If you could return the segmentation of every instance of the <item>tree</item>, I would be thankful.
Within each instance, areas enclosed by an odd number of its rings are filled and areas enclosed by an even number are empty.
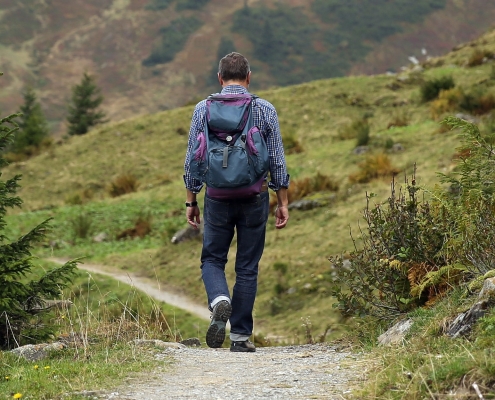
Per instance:
[[[97,87],[93,77],[86,73],[84,73],[81,83],[72,87],[72,96],[71,103],[68,108],[68,114],[67,121],[69,122],[68,135],[81,135],[87,133],[90,128],[100,123],[104,122],[105,114],[98,109],[103,101],[103,97],[101,94],[101,90]]]
[[[2,180],[0,171],[0,348],[9,348],[25,343],[45,339],[52,333],[54,328],[46,321],[41,319],[47,308],[45,299],[58,296],[62,288],[69,284],[77,265],[77,261],[71,261],[62,266],[46,272],[40,270],[33,264],[31,251],[35,243],[43,239],[49,226],[49,219],[43,222],[24,235],[10,243],[4,231],[7,225],[5,218],[8,208],[20,207],[22,200],[16,194],[21,177],[17,175],[7,180]],[[14,120],[21,115],[17,113],[0,119],[0,168],[7,164],[2,155],[5,148],[12,143],[14,132],[20,128]]]
[[[23,94],[24,98],[24,103],[20,108],[19,132],[16,136],[16,140],[12,143],[11,151],[15,153],[32,153],[38,148],[39,148],[43,141],[48,135],[48,130],[47,123],[33,89],[29,87],[25,89]]]

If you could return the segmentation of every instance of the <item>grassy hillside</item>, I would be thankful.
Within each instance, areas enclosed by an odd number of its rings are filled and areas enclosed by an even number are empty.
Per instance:
[[[495,4],[482,0],[359,1],[293,0],[289,2],[249,0],[230,1],[227,8],[222,0],[199,1],[173,0],[83,0],[54,0],[49,4],[41,0],[0,0],[0,68],[9,78],[1,83],[0,108],[9,113],[17,109],[22,102],[21,92],[24,86],[31,84],[38,94],[53,133],[61,137],[65,132],[64,120],[71,87],[80,81],[84,72],[94,75],[105,96],[104,110],[112,121],[120,121],[131,116],[153,113],[182,105],[212,90],[218,58],[227,52],[236,50],[248,55],[257,78],[253,86],[256,90],[332,77],[363,73],[381,73],[408,65],[408,56],[427,57],[419,53],[426,47],[429,56],[443,54],[459,42],[474,38],[490,26],[495,15]]]
[[[361,211],[365,205],[365,192],[377,193],[377,202],[385,201],[389,192],[390,175],[364,183],[355,183],[350,177],[364,169],[360,166],[365,160],[389,160],[399,182],[410,176],[416,164],[418,184],[431,186],[437,183],[437,172],[451,172],[458,142],[457,133],[445,131],[439,124],[442,115],[432,120],[432,103],[421,102],[421,86],[423,82],[451,76],[459,89],[468,92],[481,88],[489,94],[495,94],[495,75],[491,52],[495,52],[495,30],[441,59],[431,60],[422,71],[409,70],[397,76],[350,77],[324,80],[257,93],[277,106],[285,143],[297,143],[302,152],[287,151],[288,168],[294,185],[318,174],[331,178],[339,187],[338,191],[318,191],[307,196],[321,202],[324,206],[308,211],[292,211],[288,227],[282,231],[275,231],[273,217],[269,222],[266,251],[261,263],[260,288],[256,308],[256,334],[282,335],[286,341],[304,341],[308,330],[316,337],[323,334],[329,326],[331,336],[342,333],[339,318],[332,309],[333,300],[329,294],[329,256],[353,249],[349,229],[358,239]],[[73,137],[51,147],[49,151],[27,162],[12,164],[2,172],[7,176],[22,173],[20,196],[26,201],[22,210],[10,216],[11,235],[19,235],[45,218],[54,217],[51,242],[36,251],[41,255],[82,256],[125,269],[174,285],[199,302],[206,301],[199,271],[200,241],[192,241],[177,245],[170,243],[171,234],[185,226],[182,168],[192,105],[104,126],[81,137]],[[348,124],[367,118],[370,128],[368,152],[360,155],[353,153],[358,141]],[[150,233],[142,239],[116,240],[117,236],[135,225],[140,218],[150,226]],[[138,184],[136,192],[113,198],[109,190],[119,177]],[[95,243],[91,238],[102,231],[108,235],[109,241]],[[467,66],[481,51],[485,56],[479,65]],[[233,252],[229,264],[229,278],[232,278]],[[375,165],[372,169],[379,170],[383,166]]]

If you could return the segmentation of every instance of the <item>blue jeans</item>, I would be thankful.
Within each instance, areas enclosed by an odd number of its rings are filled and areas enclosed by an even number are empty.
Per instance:
[[[253,318],[252,313],[257,289],[258,265],[264,249],[266,225],[269,211],[269,192],[262,192],[261,194],[249,199],[223,200],[216,200],[205,196],[204,213],[204,225],[203,246],[201,258],[202,277],[206,290],[209,306],[215,298],[222,296],[231,298],[232,312],[230,319],[231,333],[249,337],[253,330]],[[228,252],[236,229],[237,233],[237,248],[235,266],[236,278],[231,297],[225,274]]]

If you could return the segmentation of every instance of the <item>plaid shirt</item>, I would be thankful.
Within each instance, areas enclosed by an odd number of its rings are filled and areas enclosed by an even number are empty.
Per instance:
[[[257,98],[253,107],[253,121],[263,134],[266,139],[270,162],[270,181],[268,185],[272,190],[276,191],[281,188],[288,188],[290,178],[287,172],[283,145],[276,111],[273,105],[264,99]],[[184,180],[186,188],[194,193],[199,193],[203,186],[203,183],[191,177],[189,170],[189,163],[193,146],[199,133],[204,131],[204,127],[206,108],[206,99],[196,105],[193,115],[189,134],[188,145],[185,161],[185,168]],[[248,93],[247,89],[239,85],[230,85],[223,88],[221,94],[241,94]]]

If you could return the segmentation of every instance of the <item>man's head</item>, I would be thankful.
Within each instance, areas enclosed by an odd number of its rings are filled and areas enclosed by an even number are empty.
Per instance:
[[[247,87],[249,85],[250,77],[251,72],[248,60],[242,55],[236,52],[233,52],[228,54],[220,60],[219,64],[218,75],[219,81],[222,86],[225,86],[227,84],[237,83]]]

